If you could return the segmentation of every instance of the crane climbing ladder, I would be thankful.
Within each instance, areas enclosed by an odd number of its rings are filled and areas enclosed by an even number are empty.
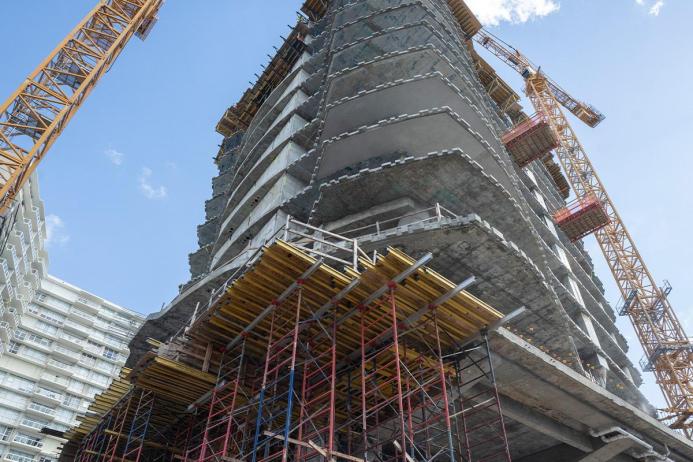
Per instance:
[[[482,29],[472,39],[505,62],[522,75],[526,83],[525,91],[537,114],[509,132],[503,140],[520,167],[541,158],[553,148],[577,198],[554,214],[554,220],[572,241],[594,234],[611,270],[625,303],[620,313],[629,317],[645,352],[643,369],[653,372],[667,402],[663,418],[671,427],[682,431],[689,439],[693,438],[693,345],[687,336],[668,299],[669,286],[660,289],[651,274],[584,149],[562,110],[561,105],[589,126],[594,127],[605,117],[595,109],[575,99],[537,68],[521,53]]]

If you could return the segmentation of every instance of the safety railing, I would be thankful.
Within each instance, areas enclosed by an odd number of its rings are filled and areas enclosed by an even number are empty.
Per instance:
[[[355,239],[362,236],[371,235],[378,235],[387,230],[396,228],[405,225],[423,224],[427,223],[440,222],[446,219],[455,219],[459,216],[437,203],[433,207],[408,213],[394,218],[380,221],[364,226],[350,229],[340,232],[344,237],[348,237],[353,236]]]

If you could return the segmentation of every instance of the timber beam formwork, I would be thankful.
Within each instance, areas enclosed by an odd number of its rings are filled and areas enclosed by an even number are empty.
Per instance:
[[[101,418],[89,434],[80,434],[79,461],[208,461],[367,460],[376,456],[383,460],[459,460],[460,454],[482,457],[479,452],[495,448],[488,460],[509,460],[507,441],[486,341],[465,345],[466,340],[480,337],[478,332],[502,319],[502,314],[465,291],[474,278],[455,285],[427,267],[431,255],[415,260],[393,249],[372,259],[361,258],[358,267],[339,271],[290,244],[280,241],[266,248],[250,270],[230,284],[225,293],[193,318],[176,341],[176,349],[162,344],[128,374],[133,388]],[[489,391],[478,405],[478,386]],[[198,353],[185,355],[185,344]]]

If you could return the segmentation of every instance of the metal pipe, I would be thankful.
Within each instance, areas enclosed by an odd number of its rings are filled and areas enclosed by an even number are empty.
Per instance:
[[[590,430],[590,435],[596,438],[600,438],[605,443],[610,443],[618,440],[627,439],[631,440],[639,446],[644,449],[642,452],[634,453],[634,457],[638,459],[654,460],[664,462],[675,462],[668,457],[668,448],[667,450],[667,454],[662,454],[654,450],[653,446],[640,439],[621,427],[617,426],[613,426],[599,431]]]

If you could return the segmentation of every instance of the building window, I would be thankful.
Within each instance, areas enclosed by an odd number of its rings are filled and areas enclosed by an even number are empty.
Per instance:
[[[18,420],[20,416],[20,412],[10,409],[4,407],[0,407],[0,421],[11,424],[15,424]]]
[[[91,367],[95,365],[97,360],[98,359],[94,356],[90,354],[86,353],[82,353],[81,356],[80,363],[84,364]]]
[[[583,308],[585,305],[579,286],[576,280],[570,276],[567,276],[563,282],[564,285],[574,297]]]
[[[48,426],[48,422],[44,421],[37,420],[29,417],[23,417],[21,424],[22,425],[39,430],[43,428]]]
[[[9,374],[2,383],[17,390],[23,392],[29,393],[33,391],[35,386],[35,382],[23,378],[12,374]]]
[[[14,462],[34,462],[34,457],[32,454],[20,451],[14,449],[10,449],[5,458]]]
[[[0,425],[0,441],[4,442],[9,441],[13,430],[13,428],[4,425]]]
[[[81,402],[81,399],[77,396],[68,394],[64,397],[63,401],[63,405],[69,407],[78,408]]]
[[[43,444],[40,438],[33,436],[21,433],[17,433],[12,441],[17,442],[34,447],[41,448]]]
[[[50,415],[54,415],[55,413],[55,409],[49,407],[35,402],[31,402],[29,405],[29,408],[38,412],[39,412]]]
[[[108,347],[105,347],[103,352],[102,355],[107,358],[109,359],[116,360],[118,359],[118,352],[115,350]]]
[[[14,341],[11,341],[9,345],[8,350],[10,353],[17,354],[20,348],[20,344]]]
[[[41,292],[37,292],[35,296],[36,300],[42,302],[46,301],[47,300],[47,296],[45,293]]]
[[[58,328],[55,326],[51,324],[49,324],[43,321],[37,321],[34,327],[38,330],[49,335],[53,335],[57,332]]]

